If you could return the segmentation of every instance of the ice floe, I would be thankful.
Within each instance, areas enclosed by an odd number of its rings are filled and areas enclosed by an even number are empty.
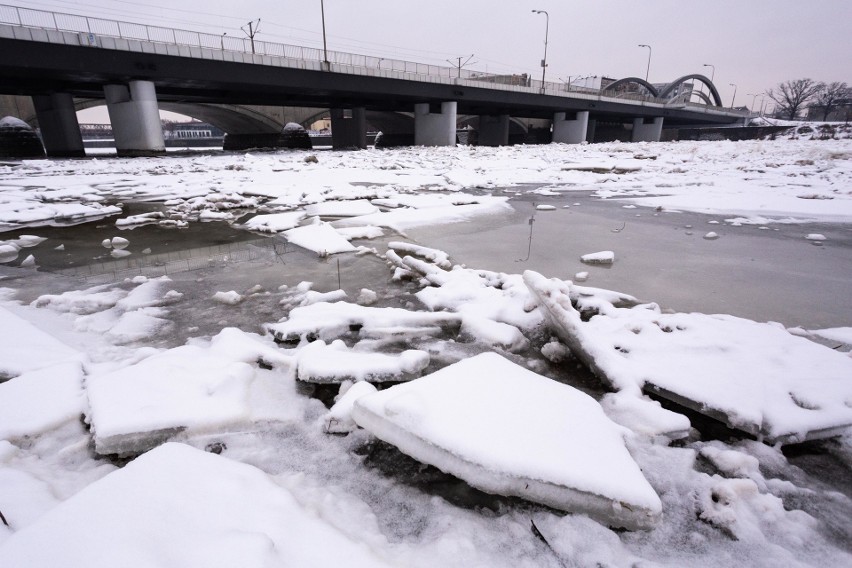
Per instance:
[[[622,430],[609,420],[595,400],[572,387],[555,382],[523,368],[494,353],[484,353],[449,366],[423,378],[358,398],[351,413],[357,424],[417,459],[452,474],[485,491],[521,497],[567,511],[585,513],[607,524],[634,529],[653,527],[662,513],[660,501],[625,447]]]
[[[174,443],[162,446],[140,457],[125,467],[106,476],[12,536],[1,548],[5,565],[41,568],[60,565],[70,568],[111,565],[118,561],[127,568],[150,566],[205,566],[262,565],[385,567],[394,565],[365,543],[356,541],[332,518],[325,518],[301,504],[292,491],[255,467],[186,446]]]
[[[572,303],[570,282],[547,278],[528,270],[523,279],[541,301],[553,330],[589,368],[613,388],[638,394],[643,388],[675,402],[724,421],[729,425],[769,441],[793,442],[838,434],[852,424],[852,359],[843,354],[792,334],[777,326],[724,315],[664,313],[654,304],[618,307],[597,298],[590,317],[581,317],[583,302],[579,300],[577,309]]]

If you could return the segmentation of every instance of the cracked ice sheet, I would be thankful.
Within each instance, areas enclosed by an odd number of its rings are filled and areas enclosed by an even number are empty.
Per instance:
[[[354,568],[392,566],[378,550],[347,535],[347,528],[333,518],[325,518],[300,504],[295,493],[255,467],[179,444],[170,443],[153,450],[105,477],[51,510],[27,527],[13,534],[0,549],[4,564],[11,566],[84,568],[119,564],[127,568],[155,566],[297,566],[301,567],[344,566]]]
[[[102,454],[132,455],[149,449],[181,431],[194,432],[215,432],[258,421],[288,422],[300,418],[301,406],[297,403],[294,380],[290,371],[290,357],[281,353],[271,340],[227,327],[209,342],[200,342],[167,350],[120,369],[91,375],[86,380],[89,410],[87,418],[92,427],[96,451]],[[282,367],[284,371],[270,371],[258,368],[256,364],[259,359],[274,367]]]
[[[732,316],[694,313],[663,314],[654,303],[621,309],[599,300],[595,307],[598,313],[584,323],[569,299],[572,283],[544,277],[532,271],[526,271],[523,279],[541,301],[553,329],[598,376],[616,388],[637,394],[645,386],[660,391],[662,396],[724,420],[731,426],[773,441],[791,442],[832,435],[852,425],[852,358],[806,339],[792,335],[781,326],[756,322]]]
[[[553,381],[517,365],[494,353],[484,353],[449,366],[423,378],[358,398],[353,408],[352,416],[357,424],[420,461],[431,464],[487,492],[521,497],[567,511],[585,513],[607,524],[635,529],[653,527],[661,514],[661,502],[624,446],[623,436],[626,431],[609,420],[594,399],[572,387]]]

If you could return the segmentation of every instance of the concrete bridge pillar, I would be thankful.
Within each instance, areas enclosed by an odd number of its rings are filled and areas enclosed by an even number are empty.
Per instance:
[[[128,86],[122,85],[104,85],[104,91],[115,140],[116,149],[119,156],[143,156],[158,155],[165,152],[165,148],[154,82],[138,80],[130,82]]]
[[[652,122],[648,123],[642,118],[635,118],[633,122],[632,142],[659,142],[661,137],[664,117],[655,117]]]
[[[495,116],[489,115],[481,115],[479,119],[478,144],[482,146],[501,146],[508,145],[509,141],[509,115],[504,114]]]
[[[431,112],[429,103],[415,104],[415,145],[430,146],[451,146],[456,144],[457,103],[454,101],[440,103],[440,112]]]
[[[32,97],[35,111],[41,133],[42,141],[49,157],[85,157],[85,151],[74,104],[72,95],[65,93],[55,93],[48,95],[38,95]]]
[[[595,141],[595,137],[597,125],[597,120],[590,119],[588,121],[586,138],[587,142],[592,143]]]
[[[589,115],[589,111],[578,111],[572,118],[568,118],[566,112],[559,112],[555,113],[553,121],[553,129],[552,142],[559,143],[577,144],[586,141]]]
[[[335,149],[341,149],[354,148],[365,149],[367,145],[366,111],[362,106],[350,109],[346,109],[334,108],[330,109],[332,138],[332,147]]]

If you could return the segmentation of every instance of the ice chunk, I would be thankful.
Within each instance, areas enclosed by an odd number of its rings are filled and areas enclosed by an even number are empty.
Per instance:
[[[249,342],[237,342],[230,336],[227,341],[213,341],[210,346],[187,345],[165,351],[134,364],[114,371],[88,376],[86,383],[89,405],[88,420],[92,427],[96,452],[103,454],[129,455],[148,450],[182,431],[209,431],[249,422],[261,417],[266,420],[291,421],[299,414],[287,397],[294,389],[292,380],[281,374],[260,369],[248,363],[260,359],[261,348],[248,349]]]
[[[306,249],[311,250],[322,256],[339,253],[355,251],[355,247],[342,235],[335,230],[329,223],[321,222],[316,224],[308,225],[288,230],[283,233],[289,242]]]
[[[640,435],[655,439],[662,437],[669,440],[674,440],[686,437],[689,433],[691,425],[689,419],[684,415],[665,409],[657,402],[645,397],[637,397],[628,392],[607,393],[599,402],[609,418]]]
[[[407,350],[396,355],[356,351],[347,348],[343,341],[337,340],[327,345],[321,339],[302,348],[298,353],[297,378],[302,381],[316,383],[340,383],[347,380],[377,382],[402,381],[414,379],[428,366],[430,359],[428,352],[417,350]]]
[[[353,200],[332,200],[309,205],[305,207],[305,211],[308,216],[339,217],[351,217],[363,215],[367,215],[379,212],[379,208],[372,204],[369,200],[363,199],[355,199]]]
[[[614,387],[638,395],[643,388],[771,442],[792,442],[835,435],[852,424],[852,360],[846,355],[790,333],[778,325],[759,323],[731,316],[680,313],[664,314],[653,304],[622,308],[600,300],[586,322],[571,302],[571,283],[546,279],[538,273],[526,271],[523,279],[542,302],[553,330],[596,375]]]
[[[341,392],[336,399],[335,403],[323,419],[323,431],[327,433],[334,433],[341,434],[354,431],[357,427],[351,415],[354,404],[358,399],[366,395],[377,392],[377,388],[370,383],[365,381],[360,381],[353,384],[349,384],[345,391],[341,386]]]
[[[26,372],[53,366],[62,363],[74,362],[81,363],[84,359],[84,355],[6,309],[0,306],[0,330],[3,330],[0,342],[0,379],[14,377]]]
[[[66,362],[25,373],[4,383],[0,383],[0,439],[12,440],[16,438],[36,436],[60,425],[65,422],[78,419],[84,410],[83,369],[79,362]]]
[[[125,568],[141,568],[151,566],[345,566],[351,568],[375,568],[393,565],[382,560],[379,552],[347,533],[347,528],[330,516],[320,514],[301,505],[292,492],[255,467],[179,444],[167,444],[146,454],[89,486],[9,538],[2,547],[3,564],[7,566],[84,568],[114,566],[117,561]]]
[[[613,251],[600,251],[600,252],[584,254],[580,257],[581,261],[587,264],[602,264],[604,265],[613,264],[615,256]]]
[[[257,215],[247,220],[243,226],[249,230],[263,232],[278,232],[288,230],[297,226],[306,216],[304,212],[289,212]]]
[[[385,329],[414,328],[422,328],[430,331],[437,326],[459,329],[461,317],[456,314],[441,312],[418,312],[397,308],[368,307],[346,302],[327,303],[320,302],[306,306],[294,308],[286,321],[273,324],[266,324],[265,328],[280,342],[298,342],[303,339],[322,339],[327,341],[335,339],[348,332],[356,332],[375,336]]]
[[[243,300],[243,296],[237,292],[232,290],[227,292],[221,291],[217,291],[212,297],[213,300],[219,303],[231,305],[235,305],[239,303]]]
[[[621,428],[610,421],[595,400],[572,387],[553,381],[523,368],[494,353],[484,353],[452,365],[423,378],[359,398],[354,405],[352,415],[357,424],[420,461],[431,464],[487,492],[521,497],[563,510],[588,514],[607,524],[634,529],[652,527],[661,515],[661,502],[626,449]]]

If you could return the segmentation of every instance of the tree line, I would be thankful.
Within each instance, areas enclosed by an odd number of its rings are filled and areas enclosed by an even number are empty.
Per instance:
[[[847,107],[846,120],[848,120],[852,109],[852,91],[845,82],[818,82],[808,78],[784,81],[775,87],[766,91],[766,95],[776,103],[776,115],[790,120],[795,120],[805,108],[811,108],[822,112],[822,119],[826,120],[832,112],[842,107]]]

